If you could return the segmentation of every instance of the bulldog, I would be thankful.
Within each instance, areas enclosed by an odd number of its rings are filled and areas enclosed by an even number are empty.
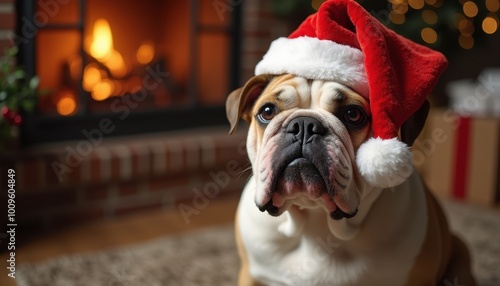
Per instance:
[[[417,172],[413,172],[399,185],[389,188],[373,186],[362,175],[356,162],[360,146],[373,136],[370,101],[345,84],[334,80],[314,80],[286,73],[279,75],[264,74],[253,77],[241,88],[232,92],[226,100],[226,112],[233,133],[241,117],[249,123],[247,150],[253,173],[243,190],[235,220],[236,241],[241,262],[238,285],[468,285],[476,285],[471,272],[469,252],[463,242],[451,233],[442,210],[435,198],[426,188]],[[410,146],[421,131],[430,106],[425,102],[401,127],[399,139]]]

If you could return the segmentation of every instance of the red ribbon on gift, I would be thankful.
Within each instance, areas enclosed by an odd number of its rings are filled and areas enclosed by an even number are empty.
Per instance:
[[[468,184],[468,179],[469,155],[471,148],[471,142],[470,138],[471,132],[471,117],[460,117],[458,121],[458,129],[456,133],[455,148],[454,176],[452,193],[455,198],[461,199],[465,199],[466,195],[466,191]]]

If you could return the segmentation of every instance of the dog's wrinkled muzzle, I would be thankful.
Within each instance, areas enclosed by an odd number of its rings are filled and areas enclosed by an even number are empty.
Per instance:
[[[336,188],[347,188],[347,181],[350,176],[345,170],[343,175],[340,169],[349,170],[346,164],[342,164],[340,159],[331,157],[336,155],[325,145],[330,143],[325,137],[329,135],[329,130],[323,126],[319,120],[310,116],[297,116],[289,121],[282,129],[276,150],[273,155],[271,168],[273,174],[269,187],[270,193],[267,199],[257,206],[262,212],[266,211],[273,216],[279,216],[291,204],[297,204],[304,207],[317,207],[319,203],[329,213],[331,218],[336,220],[353,217],[357,211],[348,213],[343,211],[335,201]]]

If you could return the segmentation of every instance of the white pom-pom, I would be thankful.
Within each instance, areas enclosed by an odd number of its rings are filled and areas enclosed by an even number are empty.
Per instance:
[[[376,138],[372,138],[362,144],[358,150],[356,160],[359,170],[361,174],[369,184],[375,187],[388,188],[396,186],[402,183],[412,174],[413,170],[412,155],[408,146],[396,138],[386,139]]]

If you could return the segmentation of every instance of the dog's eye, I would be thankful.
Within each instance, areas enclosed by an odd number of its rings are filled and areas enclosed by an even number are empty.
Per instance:
[[[257,115],[258,120],[262,123],[267,124],[276,116],[277,112],[275,105],[268,103],[261,107],[258,114]]]
[[[345,123],[350,125],[353,126],[357,126],[361,125],[366,122],[367,117],[364,111],[358,106],[350,106],[352,107],[347,107],[344,114],[344,119]]]

